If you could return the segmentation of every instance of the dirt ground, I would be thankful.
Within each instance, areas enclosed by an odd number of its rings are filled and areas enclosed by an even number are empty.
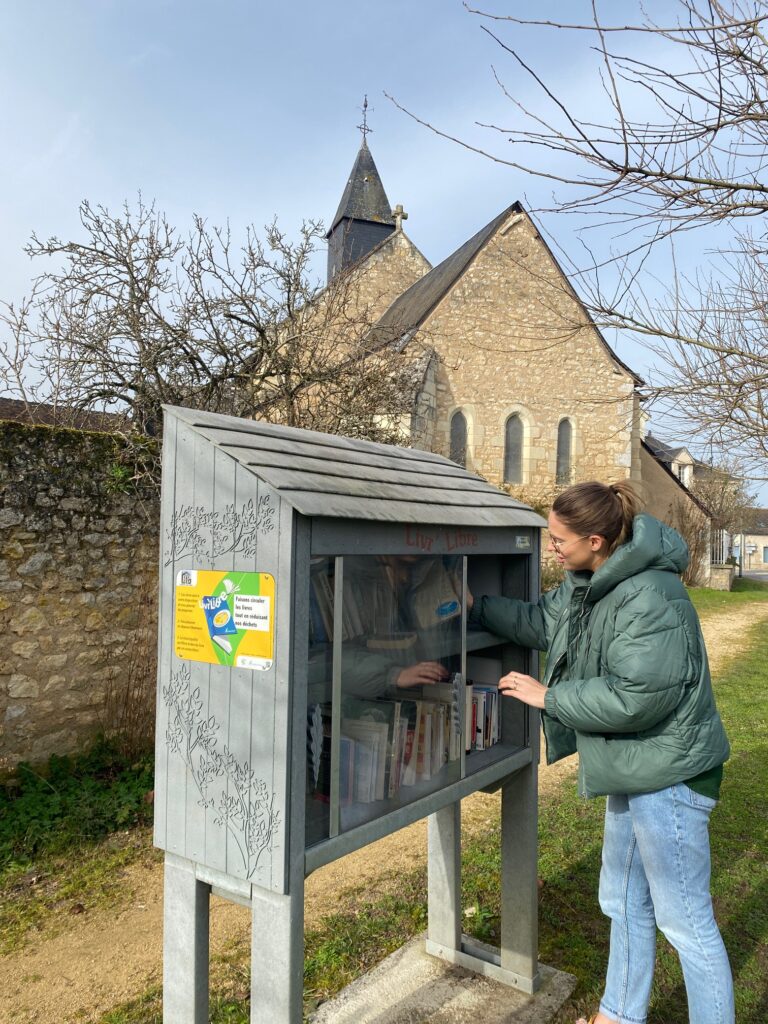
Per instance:
[[[136,866],[126,871],[126,891],[131,894],[120,908],[77,916],[66,931],[48,939],[44,932],[19,953],[0,959],[0,1024],[88,1024],[117,1004],[135,997],[161,978],[162,948],[162,866],[157,864],[150,867]],[[307,879],[305,916],[307,928],[319,923],[324,916],[338,909],[350,894],[364,887],[369,897],[393,888],[400,874],[426,861],[426,821],[422,821],[315,872]],[[768,607],[760,603],[713,616],[702,622],[713,672],[726,660],[737,653],[743,632],[757,621],[768,620]],[[248,910],[214,897],[211,909],[211,948],[214,955],[246,936],[249,926]],[[480,828],[497,807],[498,797],[477,793],[462,803],[464,829],[468,832]],[[546,792],[575,770],[575,757],[551,766],[540,766],[540,792]]]

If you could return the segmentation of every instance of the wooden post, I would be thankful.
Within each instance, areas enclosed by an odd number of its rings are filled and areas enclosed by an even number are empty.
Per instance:
[[[167,1024],[208,1024],[209,1016],[209,903],[210,887],[196,878],[194,864],[190,861],[172,854],[165,854],[164,886],[163,1021]]]
[[[460,801],[456,801],[428,816],[428,939],[430,946],[457,951],[461,951],[461,900]]]
[[[510,778],[502,787],[501,828],[501,926],[500,963],[502,970],[518,976],[521,981],[520,987],[529,992],[537,991],[540,983],[538,968],[538,892],[536,868],[537,864],[537,785],[538,739],[531,736],[534,758],[532,763]]]
[[[250,1024],[301,1024],[303,1017],[303,903],[304,897],[303,886],[291,894],[277,894],[252,885],[251,995]]]

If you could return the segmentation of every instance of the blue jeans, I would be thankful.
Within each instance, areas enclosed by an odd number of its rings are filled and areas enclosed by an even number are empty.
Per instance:
[[[605,991],[599,1008],[604,1015],[623,1024],[645,1024],[655,961],[657,925],[679,954],[685,980],[690,1024],[733,1024],[735,1017],[732,978],[727,954],[713,914],[710,892],[710,859],[708,820],[717,801],[696,793],[682,783],[648,794],[608,796],[599,895],[602,911],[611,921],[610,948]]]

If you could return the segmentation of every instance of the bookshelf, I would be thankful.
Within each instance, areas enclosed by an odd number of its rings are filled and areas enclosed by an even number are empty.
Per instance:
[[[526,748],[530,733],[528,708],[498,693],[498,679],[513,668],[531,670],[532,656],[500,636],[467,627],[467,593],[516,595],[528,586],[527,560],[515,555],[489,556],[395,555],[391,554],[312,556],[309,578],[306,828],[307,847],[315,846],[407,807]],[[419,672],[432,676],[419,684]],[[340,634],[340,649],[333,655]]]
[[[253,1024],[301,1024],[304,882],[312,871],[422,818],[428,818],[429,905],[426,952],[531,993],[538,986],[536,866],[538,715],[494,691],[500,675],[515,668],[536,674],[537,657],[500,636],[468,627],[468,595],[496,594],[536,601],[541,519],[534,511],[438,454],[179,408],[167,408],[163,433],[154,842],[165,854],[164,1013],[168,1024],[208,1024],[208,917],[211,892],[251,907]],[[461,935],[460,802],[475,791],[501,789],[501,952],[491,957]]]

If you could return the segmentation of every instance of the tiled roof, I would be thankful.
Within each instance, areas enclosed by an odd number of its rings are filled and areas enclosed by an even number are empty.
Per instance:
[[[456,283],[474,259],[513,212],[521,210],[520,204],[516,203],[505,210],[479,231],[447,258],[416,282],[390,305],[374,328],[375,346],[396,342],[401,338],[407,343],[412,332],[416,330]]]
[[[364,138],[328,234],[332,233],[337,224],[343,219],[368,221],[394,227],[395,221],[389,201],[371,153]]]
[[[545,521],[527,506],[449,460],[434,453],[273,424],[166,406],[166,416],[177,418],[274,489],[299,513],[311,517],[376,520],[386,522],[416,522],[470,526],[545,526]]]

